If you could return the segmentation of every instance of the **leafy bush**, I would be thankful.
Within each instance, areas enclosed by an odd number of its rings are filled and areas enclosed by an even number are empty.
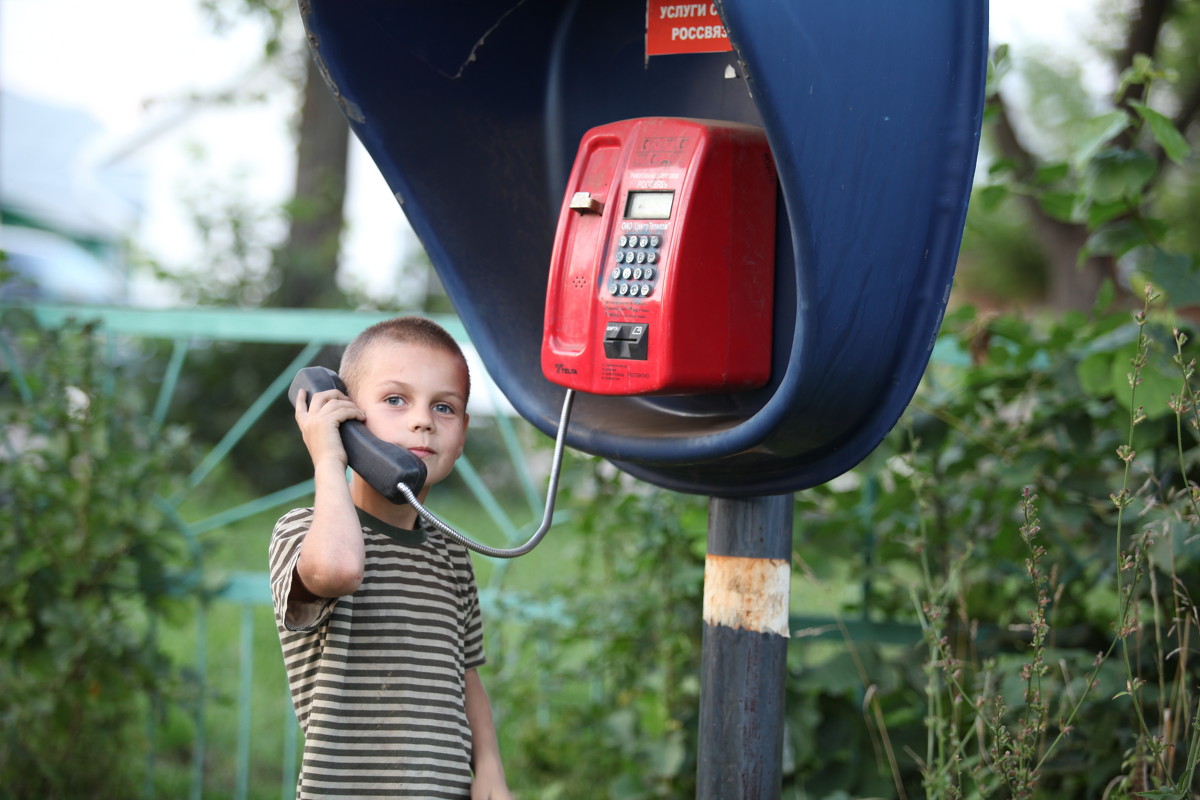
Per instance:
[[[1199,623],[1189,591],[1200,578],[1194,474],[1200,451],[1187,338],[1169,310],[1150,308],[1148,312],[1106,311],[1034,323],[1010,315],[981,319],[969,308],[947,319],[939,359],[902,423],[852,478],[798,494],[798,553],[806,556],[840,540],[840,551],[859,553],[849,572],[862,575],[863,593],[843,605],[839,612],[910,621],[922,630],[923,651],[856,641],[828,658],[854,680],[816,682],[837,672],[820,662],[798,672],[817,699],[799,697],[790,717],[798,729],[815,733],[835,723],[843,729],[835,752],[811,758],[812,738],[796,746],[810,785],[884,795],[878,777],[890,775],[909,797],[1133,797],[1188,798],[1194,770],[1197,669],[1188,648]],[[875,769],[844,771],[839,784],[820,780],[833,766],[876,748]],[[839,722],[810,710],[838,708]],[[909,666],[920,659],[924,675]],[[850,653],[863,667],[851,669]]]
[[[557,564],[555,576],[534,597],[506,591],[498,617],[519,622],[521,636],[501,636],[493,650],[496,679],[490,679],[512,789],[524,798],[614,798],[618,800],[694,796],[704,552],[707,527],[704,499],[643,487],[595,459],[587,459],[571,505],[583,509],[572,563]]]
[[[171,611],[192,584],[194,563],[186,541],[158,500],[180,485],[189,461],[187,438],[181,430],[149,426],[133,381],[111,372],[99,339],[85,327],[42,330],[23,312],[7,311],[0,326],[5,345],[0,400],[0,622],[0,694],[4,695],[0,746],[0,790],[5,796],[51,798],[127,798],[138,794],[137,781],[148,753],[145,738],[152,694],[169,689],[174,675],[152,636],[156,619]]]

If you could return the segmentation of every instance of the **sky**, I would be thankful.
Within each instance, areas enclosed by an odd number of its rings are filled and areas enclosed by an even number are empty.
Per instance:
[[[291,192],[294,146],[289,130],[295,106],[295,94],[283,79],[260,68],[263,34],[257,23],[245,22],[218,34],[195,0],[0,0],[0,89],[93,115],[102,127],[87,156],[101,162],[118,155],[125,164],[137,167],[144,177],[145,203],[134,237],[140,247],[165,264],[186,267],[201,254],[183,198],[223,186],[244,202],[266,209],[277,207]],[[351,154],[345,250],[348,271],[359,280],[375,282],[377,296],[385,296],[397,263],[419,246],[385,182],[355,139]],[[209,94],[239,87],[261,93],[267,101],[237,106],[186,103],[188,96]],[[144,286],[139,299],[155,305],[170,298]],[[0,119],[0,136],[13,120]]]
[[[201,255],[182,198],[219,187],[265,209],[279,205],[290,193],[293,147],[288,128],[295,100],[285,81],[258,68],[263,32],[249,21],[217,34],[194,0],[0,0],[0,89],[91,114],[101,125],[90,155],[101,160],[117,157],[142,172],[146,201],[133,236],[140,247],[165,264],[186,266]],[[385,298],[394,282],[397,265],[419,247],[389,189],[356,141],[351,154],[344,263],[351,278],[372,284],[374,295]],[[1006,41],[1017,47],[1077,48],[1094,25],[1096,0],[992,0],[990,28],[993,41]],[[198,107],[182,102],[187,96],[224,90],[237,86],[261,92],[267,101],[240,108],[211,104]],[[153,303],[170,302],[162,293],[142,286],[142,301]],[[0,136],[12,121],[0,119]]]

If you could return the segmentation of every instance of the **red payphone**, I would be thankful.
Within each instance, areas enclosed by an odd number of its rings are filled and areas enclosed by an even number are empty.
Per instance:
[[[763,129],[738,123],[672,118],[644,118],[621,121],[593,128],[582,139],[565,194],[552,253],[541,358],[543,374],[553,382],[579,391],[604,395],[665,394],[744,390],[764,385],[770,372],[776,201],[776,172]]]

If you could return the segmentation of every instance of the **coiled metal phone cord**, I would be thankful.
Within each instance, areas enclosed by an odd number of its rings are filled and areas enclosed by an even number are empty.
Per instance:
[[[538,545],[551,526],[564,448],[566,430],[574,397],[574,390],[567,388],[559,421],[544,513],[540,527],[524,544],[514,548],[495,548],[479,543],[460,533],[438,518],[422,505],[408,485],[404,483],[398,483],[397,488],[418,513],[424,519],[451,538],[469,549],[484,555],[496,558],[514,558],[528,553]]]

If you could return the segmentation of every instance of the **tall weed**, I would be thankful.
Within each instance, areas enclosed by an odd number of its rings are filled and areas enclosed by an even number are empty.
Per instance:
[[[1197,486],[1189,476],[1196,462],[1194,363],[1183,354],[1187,336],[1175,328],[1149,288],[1145,306],[1129,324],[1113,325],[1109,314],[1075,331],[1084,347],[1040,348],[1070,334],[1052,324],[1044,335],[1002,319],[988,331],[972,330],[968,343],[986,335],[988,343],[960,386],[979,386],[970,373],[988,374],[995,397],[943,394],[921,404],[931,419],[910,418],[910,449],[903,472],[921,513],[909,548],[922,566],[915,608],[927,653],[928,746],[918,761],[926,798],[1142,797],[1177,800],[1192,797],[1197,757],[1195,667],[1188,651],[1198,621],[1188,588],[1196,581]],[[974,483],[1009,474],[1007,465],[1025,465],[1017,515],[980,503]],[[1025,387],[999,380],[1012,353],[1042,367],[1031,370]],[[939,427],[971,432],[977,446],[961,448],[948,439],[922,440],[915,431],[936,432]],[[1013,499],[1016,487],[993,482],[988,493]],[[1163,393],[1169,361],[1175,365],[1174,391]],[[1107,506],[1096,496],[1097,479],[1108,486]],[[972,450],[975,456],[961,473],[951,468]],[[1007,422],[990,430],[980,411]],[[964,506],[946,499],[947,495],[977,498]],[[1110,433],[1125,418],[1121,442]],[[1026,400],[1035,386],[1039,408]],[[993,522],[978,512],[998,513]]]

